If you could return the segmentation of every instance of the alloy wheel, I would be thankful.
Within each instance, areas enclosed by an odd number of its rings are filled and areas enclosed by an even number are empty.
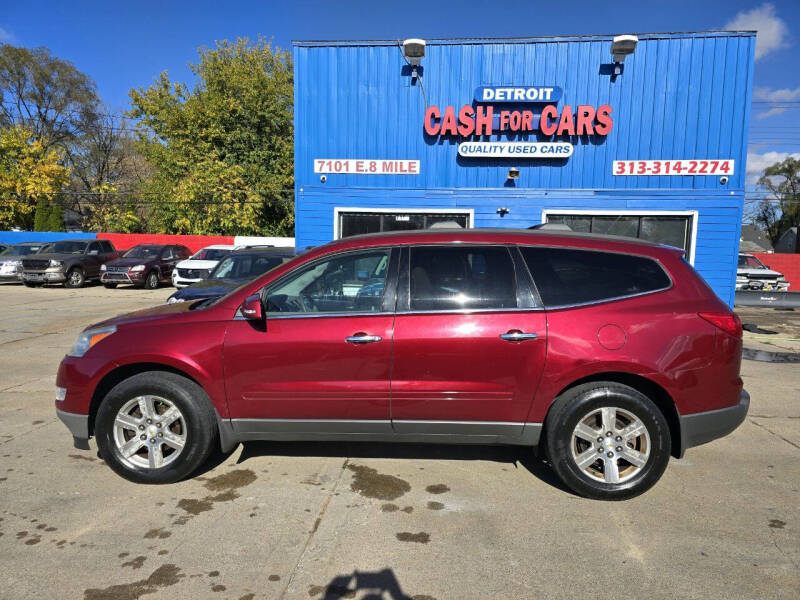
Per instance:
[[[180,410],[171,402],[163,397],[151,395],[142,395],[130,400],[119,410],[114,421],[113,434],[114,442],[122,460],[131,466],[142,468],[158,469],[167,466],[176,460],[186,446],[186,422]]]
[[[68,282],[71,287],[80,287],[83,282],[83,275],[80,270],[74,269],[69,272],[68,277]]]
[[[648,461],[652,447],[649,434],[643,422],[631,412],[617,407],[601,407],[590,412],[579,420],[572,433],[570,445],[572,459],[582,472],[594,480],[612,484],[624,483],[640,473]]]

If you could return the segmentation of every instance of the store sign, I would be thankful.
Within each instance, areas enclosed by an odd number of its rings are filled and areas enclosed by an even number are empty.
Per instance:
[[[502,102],[515,103],[558,103],[564,91],[559,87],[531,86],[512,87],[504,86],[482,86],[475,89],[474,99],[478,102],[494,102],[498,103]]]
[[[478,157],[530,158],[567,158],[573,154],[573,145],[565,142],[463,142],[458,145],[458,155],[469,158]]]
[[[441,108],[435,105],[427,107],[424,118],[424,131],[427,136],[463,139],[458,146],[459,156],[466,157],[553,158],[565,158],[571,156],[574,148],[564,137],[585,136],[607,136],[613,129],[613,108],[609,105],[564,105],[559,108],[556,103],[563,97],[563,89],[555,86],[479,86],[474,93],[474,103],[458,107],[451,105]],[[538,134],[540,141],[490,142],[480,140],[470,141],[474,138],[502,134]],[[563,140],[541,141],[541,136]]]
[[[666,160],[614,160],[612,166],[612,175],[645,176],[675,175],[679,176],[708,175],[725,175],[729,176],[734,174],[735,163],[734,159],[710,159],[706,160],[688,159],[670,159]]]
[[[537,131],[546,136],[565,136],[586,135],[607,136],[613,128],[612,107],[608,105],[601,105],[596,108],[590,105],[565,105],[560,110],[554,105],[544,106],[538,114],[532,110],[520,110],[500,108],[491,105],[483,106],[463,105],[457,112],[455,106],[447,106],[443,110],[433,104],[426,109],[424,124],[425,133],[430,136],[447,136],[462,137],[491,135],[502,132],[525,133]]]
[[[331,173],[336,174],[395,175],[418,175],[420,171],[420,160],[374,159],[332,159],[314,158],[314,173],[325,174]]]

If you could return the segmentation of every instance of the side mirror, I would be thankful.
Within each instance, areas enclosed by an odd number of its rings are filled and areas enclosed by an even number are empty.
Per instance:
[[[246,298],[241,305],[240,308],[242,314],[246,319],[254,321],[264,321],[264,315],[261,298],[259,294],[254,294]]]

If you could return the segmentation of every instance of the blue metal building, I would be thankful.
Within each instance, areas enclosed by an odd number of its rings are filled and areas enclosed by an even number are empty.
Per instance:
[[[429,40],[419,66],[410,64],[399,41],[339,42],[298,42],[294,43],[296,245],[304,248],[356,233],[429,227],[438,221],[468,227],[526,227],[545,222],[565,223],[575,230],[633,236],[684,247],[688,258],[722,299],[732,304],[745,182],[745,167],[755,44],[755,32],[639,34],[637,47],[621,64],[611,59],[612,36],[504,39]]]

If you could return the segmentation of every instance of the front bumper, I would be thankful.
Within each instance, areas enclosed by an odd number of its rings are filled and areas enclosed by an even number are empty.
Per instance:
[[[784,292],[789,291],[790,286],[790,282],[783,282],[765,281],[751,280],[749,281],[737,281],[735,288],[736,291],[773,291]]]
[[[101,283],[115,283],[132,284],[141,282],[143,274],[141,271],[133,272],[117,272],[103,271],[100,277]]]
[[[188,279],[181,277],[172,277],[172,285],[177,288],[182,288],[186,287],[203,280],[202,278],[194,279]]]
[[[57,416],[67,427],[70,431],[73,437],[73,441],[75,448],[86,450],[89,449],[88,441],[89,437],[89,416],[80,414],[72,413],[56,409]]]
[[[22,276],[22,270],[21,266],[11,266],[3,265],[0,269],[0,281],[20,281]]]
[[[703,444],[725,436],[734,431],[744,420],[748,412],[750,401],[750,395],[746,391],[742,390],[739,404],[730,407],[680,416],[681,446],[681,455],[689,448]]]
[[[39,272],[25,271],[22,274],[22,280],[25,281],[41,283],[62,282],[66,281],[66,276],[63,270],[53,271],[48,271]]]

